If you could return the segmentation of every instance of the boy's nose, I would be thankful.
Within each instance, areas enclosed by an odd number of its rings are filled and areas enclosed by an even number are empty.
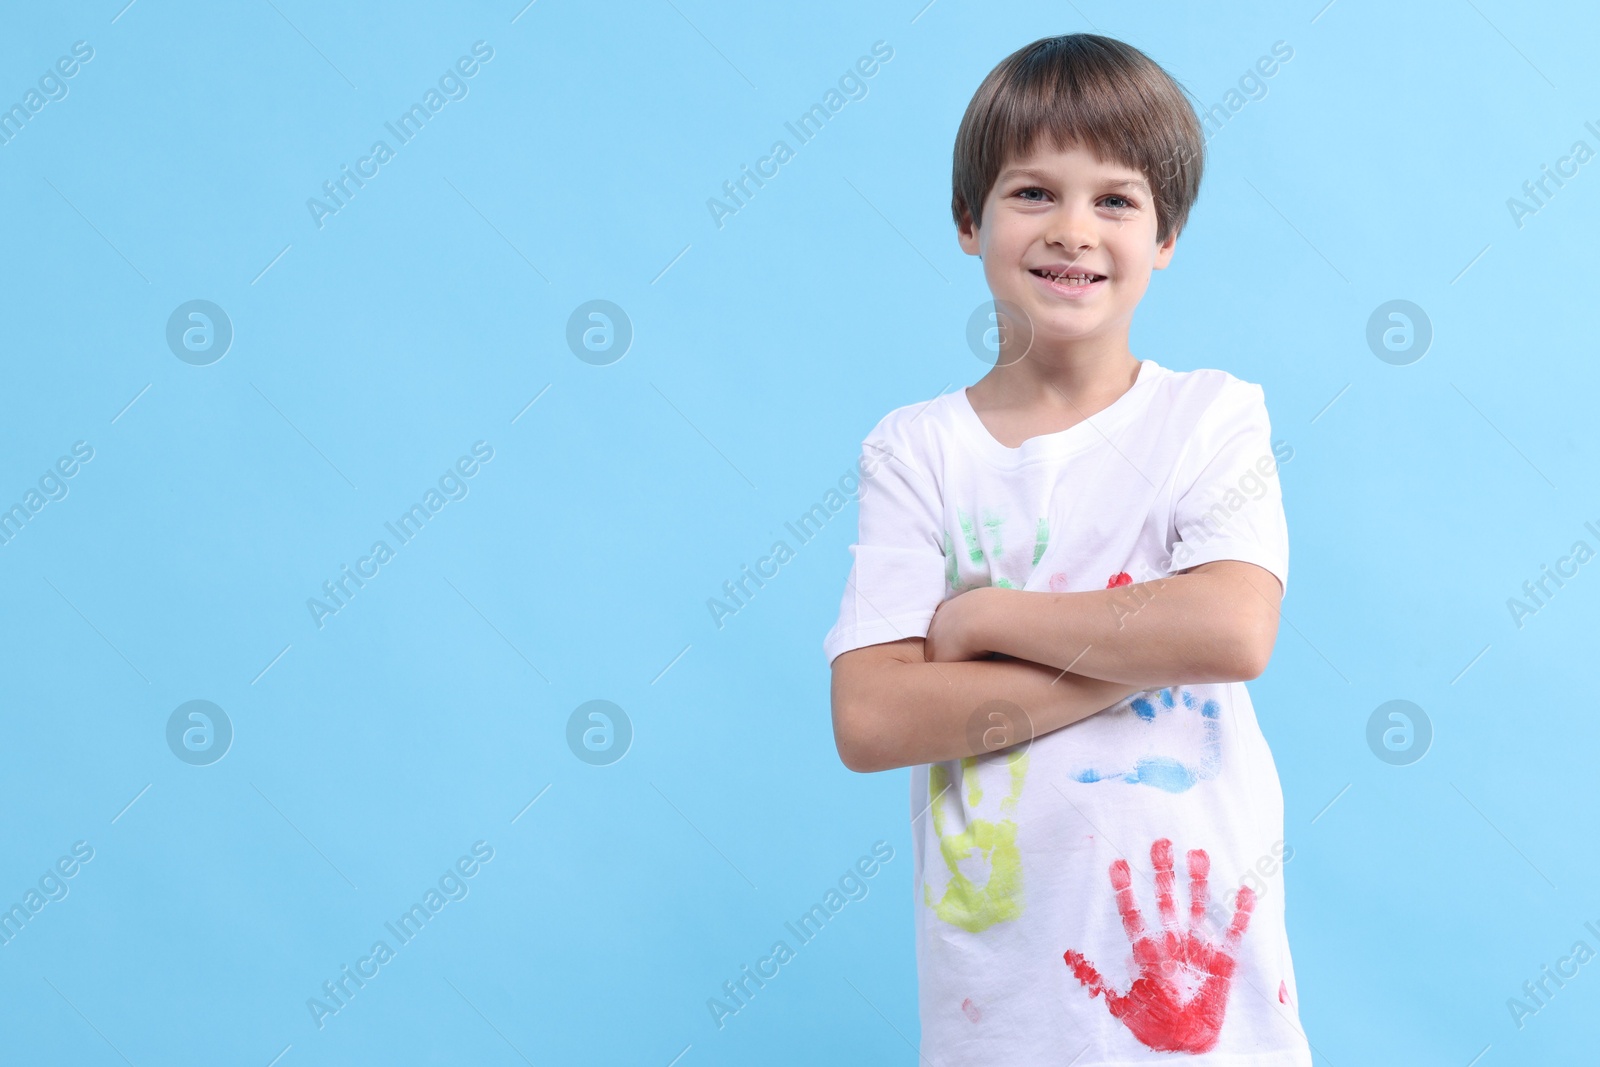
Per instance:
[[[1047,240],[1072,252],[1092,249],[1098,242],[1098,235],[1091,210],[1070,207],[1061,209],[1052,214],[1046,236]]]

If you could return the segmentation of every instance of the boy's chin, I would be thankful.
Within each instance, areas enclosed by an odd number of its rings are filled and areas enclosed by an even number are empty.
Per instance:
[[[1033,317],[1034,332],[1032,345],[1036,349],[1042,345],[1066,343],[1079,343],[1103,338],[1114,332],[1111,324],[1100,314],[1086,315],[1080,312],[1064,315],[1038,314]]]

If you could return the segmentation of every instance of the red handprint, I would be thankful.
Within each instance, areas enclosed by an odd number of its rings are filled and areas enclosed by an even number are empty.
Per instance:
[[[1248,925],[1257,898],[1249,887],[1239,888],[1236,910],[1221,947],[1215,946],[1198,929],[1209,907],[1208,882],[1210,859],[1203,849],[1187,851],[1191,901],[1187,932],[1181,929],[1173,896],[1174,872],[1172,842],[1164,837],[1151,846],[1158,905],[1164,932],[1148,936],[1133,894],[1128,862],[1119,858],[1108,869],[1122,923],[1131,943],[1139,975],[1123,995],[1107,989],[1099,972],[1076,950],[1065,951],[1064,960],[1092,997],[1104,994],[1109,1011],[1150,1049],[1201,1054],[1215,1047],[1222,1027],[1237,946]]]

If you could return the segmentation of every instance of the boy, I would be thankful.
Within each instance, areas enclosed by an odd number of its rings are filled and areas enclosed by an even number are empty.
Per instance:
[[[1039,40],[1002,61],[976,91],[956,135],[952,208],[963,250],[979,256],[1002,322],[999,362],[976,385],[889,412],[864,441],[858,541],[838,621],[826,637],[836,741],[843,763],[859,772],[910,766],[922,1055],[930,1064],[1016,1067],[1188,1062],[1236,1067],[1310,1067],[1284,924],[1282,794],[1245,685],[1269,662],[1287,573],[1287,534],[1262,388],[1218,370],[1172,371],[1128,351],[1130,319],[1154,269],[1166,268],[1201,182],[1202,132],[1179,86],[1141,51],[1103,36],[1077,34]]]

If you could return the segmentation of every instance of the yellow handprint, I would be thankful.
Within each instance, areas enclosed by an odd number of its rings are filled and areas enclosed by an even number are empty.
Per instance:
[[[983,756],[968,756],[959,761],[961,785],[965,787],[966,801],[963,805],[959,786],[954,792],[955,817],[961,825],[947,829],[944,793],[951,787],[949,763],[936,763],[929,766],[929,790],[934,828],[939,840],[939,849],[950,876],[942,896],[936,903],[932,885],[924,884],[925,903],[944,921],[974,933],[1021,915],[1021,858],[1016,843],[1017,823],[1009,818],[983,819],[974,814],[982,800],[979,768],[999,763],[999,755]],[[1025,745],[1009,749],[1004,756],[1009,776],[1009,791],[999,802],[1000,815],[1014,815],[1029,762]],[[984,864],[988,874],[980,885],[962,866],[981,875]]]

